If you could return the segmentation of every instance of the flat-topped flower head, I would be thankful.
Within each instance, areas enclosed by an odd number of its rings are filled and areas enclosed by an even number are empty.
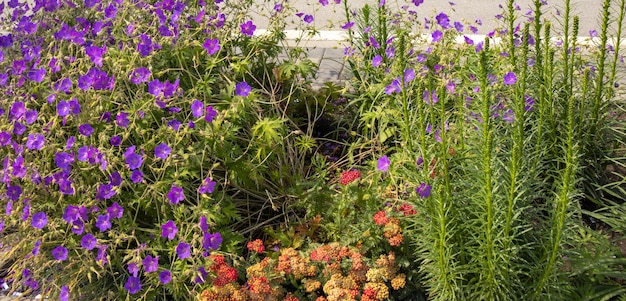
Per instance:
[[[242,24],[241,25],[241,33],[247,36],[251,36],[253,35],[255,30],[256,30],[256,25],[250,20],[248,20],[248,21]]]

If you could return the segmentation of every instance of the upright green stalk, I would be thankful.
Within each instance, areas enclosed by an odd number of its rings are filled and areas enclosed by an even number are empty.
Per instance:
[[[623,22],[625,17],[626,11],[626,0],[621,0],[619,7],[619,14],[616,22],[617,26],[617,30],[614,38],[615,40],[614,50],[614,54],[612,63],[611,68],[611,73],[609,78],[609,82],[612,83],[615,81],[616,71],[617,64],[620,60],[619,56],[621,44],[621,39],[623,26]]]
[[[597,129],[599,125],[599,120],[602,104],[604,84],[605,68],[608,37],[608,30],[610,19],[610,6],[611,0],[605,0],[603,6],[602,29],[601,34],[600,49],[597,74],[596,77],[596,87],[594,95],[594,102],[592,112],[592,124],[591,135],[595,135]]]
[[[515,34],[515,22],[516,18],[514,4],[515,6],[515,0],[509,0],[507,3],[507,12],[508,30],[509,50],[508,48],[509,56],[513,67],[517,69],[516,57]]]

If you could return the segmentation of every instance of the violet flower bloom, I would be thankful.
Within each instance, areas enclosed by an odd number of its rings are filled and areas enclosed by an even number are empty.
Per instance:
[[[65,116],[69,115],[70,111],[70,105],[67,101],[63,100],[62,100],[58,102],[56,106],[57,111],[57,115],[61,117],[65,117]]]
[[[45,68],[40,68],[38,69],[34,69],[28,72],[28,79],[35,82],[42,82],[44,79],[46,72]]]
[[[206,40],[203,45],[203,48],[210,54],[208,55],[213,55],[217,53],[221,48],[219,41],[216,37],[215,39],[206,39]]]
[[[142,288],[140,278],[138,277],[130,276],[124,286],[125,289],[132,295],[133,295],[141,291]]]
[[[160,143],[162,144],[157,145],[154,150],[154,156],[156,157],[164,160],[167,159],[171,152],[171,148],[166,144],[164,143]]]
[[[43,229],[46,225],[48,220],[46,214],[43,212],[38,212],[38,213],[33,214],[31,223],[34,228],[39,229]]]
[[[436,16],[436,20],[439,25],[444,29],[446,29],[450,28],[449,19],[447,15],[444,13],[442,12]]]
[[[84,136],[89,137],[94,131],[93,127],[89,124],[83,124],[79,126],[79,133]]]
[[[169,270],[165,270],[160,273],[159,278],[162,284],[165,285],[169,283],[172,279],[172,276],[170,271]]]
[[[323,6],[325,6],[329,4],[328,0],[319,0],[319,3]]]
[[[215,117],[217,116],[217,112],[212,106],[208,106],[205,110],[205,121],[210,122],[212,122]]]
[[[191,111],[194,118],[198,118],[202,116],[204,113],[204,106],[203,102],[200,101],[196,99],[196,100],[193,101],[191,105]]]
[[[139,267],[136,262],[135,264],[134,262],[128,264],[127,267],[128,272],[134,277],[137,277],[139,272]]]
[[[171,204],[177,204],[185,199],[185,194],[184,196],[183,188],[172,185],[171,189],[170,190],[167,195],[168,198]]]
[[[245,82],[240,82],[236,84],[236,88],[235,89],[236,95],[240,96],[247,97],[251,91],[251,87],[248,83],[244,81]]]
[[[118,202],[114,202],[112,205],[107,208],[107,211],[111,218],[115,218],[119,219],[122,218],[124,210],[125,209],[121,206],[120,206]]]
[[[419,194],[420,198],[424,198],[429,197],[431,192],[432,186],[430,185],[426,185],[426,183],[421,183],[421,185],[420,186],[416,188],[416,192]]]
[[[142,83],[147,82],[151,74],[151,73],[148,69],[144,67],[141,67],[136,69],[130,73],[130,81],[135,84],[139,84]]]
[[[88,233],[81,238],[81,247],[87,250],[91,250],[95,248],[97,243],[97,240],[92,234]]]
[[[62,286],[59,295],[59,300],[62,301],[68,301],[70,296],[69,289],[69,287],[67,286]]]
[[[402,90],[400,83],[401,82],[397,79],[394,79],[391,84],[385,87],[385,93],[388,95],[390,95],[394,93],[400,93]]]
[[[133,183],[140,183],[143,179],[143,172],[137,169],[135,170],[133,170],[133,171],[130,178]]]
[[[74,156],[65,152],[55,153],[55,163],[58,168],[65,169],[69,167],[74,161]]]
[[[8,186],[7,190],[6,195],[10,200],[15,201],[19,200],[20,195],[22,194],[22,190],[20,186],[18,185],[10,185],[12,186]]]
[[[308,14],[304,16],[304,19],[303,17],[304,22],[309,23],[313,22],[314,21],[314,17],[311,15]]]
[[[385,155],[378,159],[377,170],[384,172],[387,172],[390,166],[390,162],[389,158]]]
[[[242,24],[241,23],[240,29],[241,27],[241,33],[248,36],[252,36],[253,35],[255,30],[256,30],[256,25],[255,27],[254,23],[250,20],[246,22]]]
[[[203,184],[198,188],[199,193],[204,194],[209,194],[213,192],[215,188],[216,184],[216,182],[211,180],[210,178],[206,178],[205,180],[204,178]]]
[[[346,30],[354,26],[354,22],[348,22],[346,23],[340,27],[345,30]]]
[[[181,242],[177,245],[176,250],[176,252],[179,258],[182,260],[190,257],[190,245],[186,243],[182,242]]]
[[[133,152],[132,153],[126,156],[125,157],[125,161],[128,166],[130,170],[135,170],[141,167],[143,160],[142,156]]]
[[[85,48],[85,52],[96,66],[101,67],[103,66],[102,60],[102,56],[105,54],[106,50],[106,45],[101,48],[96,46],[89,46]]]
[[[434,43],[438,42],[442,39],[443,35],[443,33],[439,30],[435,30],[431,35]]]
[[[203,242],[203,246],[207,251],[216,250],[218,249],[221,244],[223,240],[220,233],[218,232],[217,232],[213,234],[206,232],[208,233],[204,233]]]
[[[65,247],[61,246],[58,246],[51,251],[52,255],[55,260],[62,261],[66,260],[68,255],[68,251]]]
[[[113,185],[109,184],[100,184],[98,188],[97,194],[96,198],[99,200],[105,200],[109,199],[115,195],[117,192],[113,189]]]
[[[372,60],[373,61],[371,63],[373,67],[378,67],[382,62],[382,57],[380,55],[376,55]]]
[[[112,227],[112,225],[110,221],[110,217],[108,213],[106,214],[100,215],[97,217],[96,226],[101,232],[105,232],[106,231]]]
[[[157,272],[158,268],[158,261],[160,257],[159,256],[153,257],[151,255],[147,255],[142,261],[144,268],[145,273]]]
[[[514,72],[508,72],[504,77],[504,84],[507,85],[512,85],[516,83],[517,79],[517,78]]]
[[[26,146],[29,150],[40,150],[43,148],[45,140],[44,135],[40,134],[36,133],[38,134],[29,134],[27,139]]]
[[[167,238],[169,240],[173,240],[178,230],[175,224],[172,220],[168,220],[166,223],[161,226],[162,231],[161,235],[163,238]]]

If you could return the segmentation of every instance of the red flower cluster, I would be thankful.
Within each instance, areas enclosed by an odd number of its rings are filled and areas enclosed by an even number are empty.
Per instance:
[[[380,210],[373,216],[374,222],[375,220],[376,225],[384,225],[388,223],[389,222],[389,218],[386,215],[385,211],[381,210]]]
[[[256,239],[256,240],[249,242],[248,241],[247,247],[249,250],[257,253],[261,253],[265,252],[265,248],[262,240],[260,239]]]
[[[211,259],[213,259],[213,263],[210,268],[210,272],[211,271],[215,273],[213,274],[218,276],[213,280],[213,285],[218,287],[222,287],[228,284],[236,281],[238,277],[238,273],[236,269],[228,265],[225,261],[224,257],[220,255],[211,255]]]
[[[358,170],[351,170],[349,171],[345,171],[341,173],[340,182],[343,185],[347,185],[352,182],[356,180],[362,176]]]
[[[417,212],[412,205],[408,204],[409,203],[404,203],[404,204],[400,206],[399,211],[401,212],[406,216],[417,214]]]

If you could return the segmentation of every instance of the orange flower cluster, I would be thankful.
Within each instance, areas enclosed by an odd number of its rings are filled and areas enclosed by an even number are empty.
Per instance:
[[[399,246],[403,243],[402,229],[400,225],[400,220],[394,217],[390,218],[384,217],[382,219],[379,213],[384,211],[380,211],[373,217],[377,225],[384,224],[384,231],[383,235],[388,241],[391,246]]]
[[[331,243],[318,246],[308,253],[298,251],[293,248],[282,249],[278,258],[265,257],[259,262],[246,269],[247,282],[243,285],[238,284],[231,274],[224,275],[220,273],[229,273],[228,265],[222,256],[216,256],[212,258],[214,263],[210,270],[217,274],[212,287],[203,291],[201,295],[201,301],[299,301],[298,296],[307,300],[326,301],[355,301],[359,300],[380,301],[387,299],[391,289],[397,290],[403,288],[406,282],[404,274],[397,274],[397,267],[394,254],[382,255],[377,259],[374,266],[368,266],[363,259],[364,255],[360,248],[342,246],[338,243]],[[294,280],[302,284],[302,291],[286,293],[283,284],[292,284]],[[226,277],[229,281],[215,281]],[[395,219],[391,218],[389,224]]]
[[[210,258],[213,262],[209,270],[219,277],[213,278],[213,285],[218,287],[222,287],[237,280],[238,276],[238,273],[236,269],[228,265],[225,261],[224,257],[220,255],[211,255]]]
[[[249,242],[248,241],[247,247],[249,250],[258,253],[263,253],[265,250],[265,248],[262,240],[260,239],[256,239],[256,240]]]

